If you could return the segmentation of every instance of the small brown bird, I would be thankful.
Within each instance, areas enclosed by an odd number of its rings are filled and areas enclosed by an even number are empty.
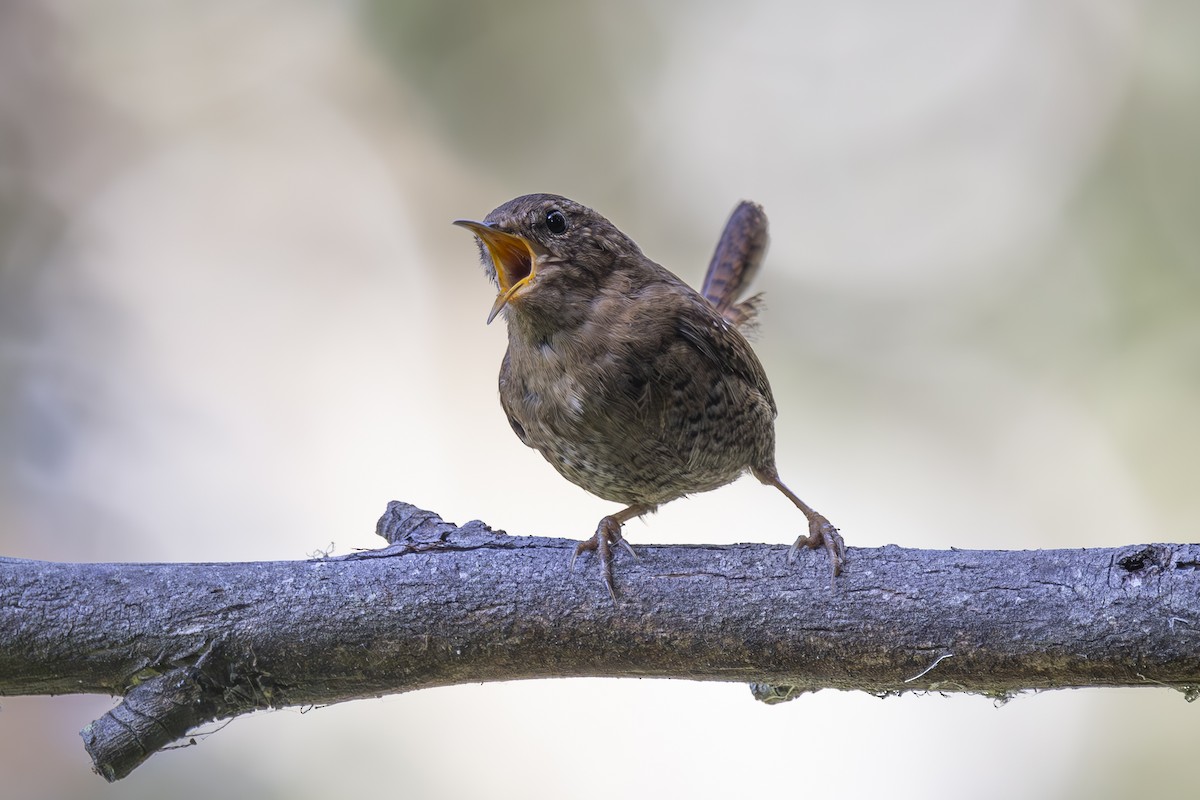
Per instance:
[[[743,202],[733,213],[713,257],[701,294],[644,255],[635,243],[597,212],[558,195],[536,194],[515,198],[492,211],[483,221],[456,220],[479,238],[482,264],[500,290],[487,321],[504,312],[510,342],[499,375],[499,397],[512,428],[524,444],[539,451],[564,477],[595,495],[627,506],[601,520],[594,536],[578,545],[575,553],[597,550],[606,584],[615,600],[610,549],[618,543],[634,554],[622,535],[622,524],[677,498],[727,485],[747,471],[785,494],[808,518],[808,534],[798,537],[788,554],[789,563],[801,547],[826,549],[834,576],[840,573],[845,551],[838,529],[782,484],[775,465],[774,421],[777,411],[763,367],[740,329],[754,321],[758,298],[737,302],[757,271],[767,244],[766,218],[759,206]]]

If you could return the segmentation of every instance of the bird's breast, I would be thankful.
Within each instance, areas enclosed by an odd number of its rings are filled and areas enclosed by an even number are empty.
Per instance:
[[[506,411],[525,427],[529,446],[539,447],[544,438],[568,435],[571,429],[581,424],[588,406],[594,402],[592,396],[597,385],[593,361],[570,356],[556,349],[553,342],[547,341],[529,345],[510,345],[500,375],[500,395]]]

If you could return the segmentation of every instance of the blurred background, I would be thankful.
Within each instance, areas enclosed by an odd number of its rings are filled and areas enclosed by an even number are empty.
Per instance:
[[[504,326],[483,324],[494,297],[468,234],[450,225],[531,190],[565,194],[605,213],[655,259],[697,284],[728,212],[743,197],[765,204],[774,239],[760,280],[768,305],[757,347],[776,389],[780,474],[857,546],[1037,548],[1196,540],[1200,430],[1200,6],[1160,2],[817,3],[773,0],[734,3],[342,2],[26,2],[0,5],[0,553],[41,560],[168,561],[290,559],[378,546],[373,525],[389,499],[404,499],[461,523],[477,517],[513,533],[583,538],[612,507],[569,484],[511,434],[495,397]],[[1001,708],[979,697],[875,698],[827,691],[776,708],[756,704],[742,685],[577,680],[455,687],[313,710],[286,710],[240,718],[195,747],[159,755],[113,788],[91,773],[77,731],[114,704],[100,696],[0,700],[0,773],[5,798],[244,796],[303,798],[385,791],[408,797],[844,796],[1022,798],[1188,797],[1200,712],[1171,690],[1071,691],[1019,697]],[[636,542],[792,541],[803,521],[778,495],[750,480],[672,505],[627,533]]]

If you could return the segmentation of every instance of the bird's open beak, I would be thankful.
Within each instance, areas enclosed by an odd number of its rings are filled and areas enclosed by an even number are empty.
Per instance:
[[[481,222],[459,219],[452,223],[472,231],[484,244],[492,259],[500,290],[486,321],[490,323],[499,312],[519,291],[533,280],[536,272],[537,256],[532,243],[523,237],[505,232]]]

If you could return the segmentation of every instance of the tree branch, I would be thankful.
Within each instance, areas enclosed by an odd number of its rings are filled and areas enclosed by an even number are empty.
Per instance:
[[[907,691],[974,692],[1003,698],[1021,690],[1094,686],[1168,686],[1194,699],[1200,692],[1200,545],[1159,544],[1110,549],[1026,551],[925,551],[891,547],[849,550],[845,572],[831,590],[823,554],[811,553],[789,568],[784,545],[638,547],[640,560],[617,556],[618,604],[612,603],[590,556],[569,572],[573,541],[505,535],[475,521],[458,528],[408,504],[392,502],[377,528],[392,544],[386,549],[307,561],[211,564],[64,564],[0,558],[0,695],[95,692],[125,696],[121,703],[81,733],[98,773],[114,781],[197,725],[263,708],[329,703],[450,684],[563,676],[633,676],[748,682],[762,700],[777,701],[820,688],[856,689],[882,695]]]

